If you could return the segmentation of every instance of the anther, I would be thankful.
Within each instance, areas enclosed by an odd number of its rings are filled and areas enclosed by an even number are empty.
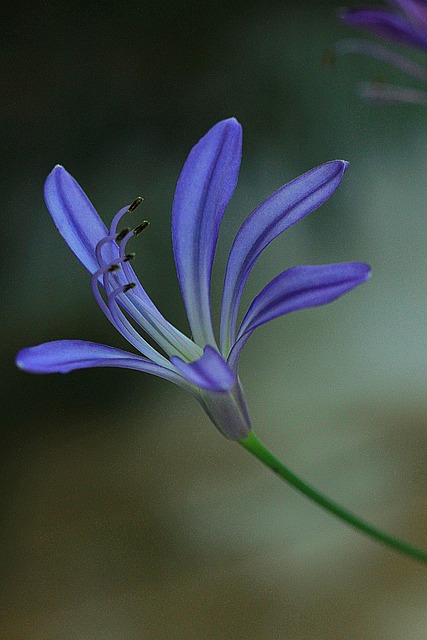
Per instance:
[[[138,196],[130,205],[128,209],[128,212],[132,212],[143,202],[143,198],[140,196]]]
[[[120,270],[120,265],[118,264],[113,264],[109,266],[107,270],[109,272],[114,272]]]
[[[132,282],[127,284],[123,287],[123,293],[127,293],[130,290],[136,287],[136,283]]]
[[[130,230],[130,228],[126,227],[121,230],[116,237],[116,242],[120,243],[124,238]]]
[[[126,254],[123,260],[125,262],[127,262],[133,259],[135,256],[136,255],[135,252],[130,253]]]
[[[142,223],[133,230],[133,234],[136,236],[138,235],[150,225],[149,221],[145,220]]]

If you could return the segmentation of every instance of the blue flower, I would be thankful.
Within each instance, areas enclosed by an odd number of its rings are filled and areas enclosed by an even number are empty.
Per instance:
[[[238,365],[243,346],[256,328],[273,319],[296,310],[328,303],[368,279],[370,272],[368,265],[354,262],[289,268],[276,276],[253,301],[239,325],[237,319],[242,293],[249,275],[260,254],[273,239],[326,201],[339,185],[349,163],[339,160],[321,165],[279,189],[257,207],[243,223],[234,240],[228,260],[224,283],[219,341],[213,332],[210,304],[210,287],[213,261],[221,219],[236,186],[241,157],[241,126],[234,118],[217,123],[192,149],[178,180],[172,211],[172,242],[178,278],[192,336],[188,338],[165,319],[143,288],[130,264],[132,256],[126,249],[128,241],[145,227],[146,222],[133,229],[121,228],[122,218],[138,206],[140,199],[119,211],[107,228],[78,184],[64,168],[56,166],[45,181],[46,204],[59,231],[71,249],[92,275],[92,290],[98,304],[109,320],[138,353],[133,353],[101,344],[77,340],[59,340],[21,350],[16,359],[18,367],[33,373],[67,372],[90,367],[124,367],[153,374],[177,384],[194,395],[223,435],[237,441],[245,439],[252,428],[238,372]],[[149,343],[142,334],[152,338]]]
[[[351,9],[340,12],[340,17],[346,24],[366,31],[379,38],[405,46],[427,51],[427,0],[389,0],[398,11],[392,11],[375,7],[368,7]],[[349,39],[336,44],[336,48],[339,53],[361,53],[384,61],[416,79],[425,85],[427,81],[427,72],[426,68],[407,57],[377,43]],[[360,91],[363,97],[378,100],[409,102],[427,105],[427,95],[425,91],[414,88],[400,87],[379,82],[362,83]]]

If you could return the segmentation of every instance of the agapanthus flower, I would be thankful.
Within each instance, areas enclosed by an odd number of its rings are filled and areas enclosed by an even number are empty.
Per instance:
[[[250,273],[262,251],[280,234],[325,202],[340,184],[348,163],[338,160],[314,168],[281,188],[256,207],[239,229],[229,254],[224,283],[219,338],[214,334],[210,304],[210,288],[213,262],[220,222],[236,186],[241,158],[241,126],[234,118],[218,122],[192,149],[179,177],[172,206],[172,241],[177,274],[192,337],[188,337],[166,320],[144,289],[130,264],[133,254],[128,252],[127,243],[147,226],[146,221],[131,229],[123,226],[122,218],[131,218],[141,198],[118,211],[108,229],[79,185],[63,167],[56,166],[46,180],[44,193],[48,209],[59,231],[76,256],[90,272],[93,293],[98,304],[108,319],[137,352],[133,353],[113,347],[81,340],[57,340],[21,350],[16,360],[19,367],[33,373],[67,372],[90,367],[122,367],[153,374],[177,384],[194,395],[221,433],[232,440],[243,441],[251,431],[251,423],[238,372],[238,364],[243,347],[256,328],[273,319],[294,311],[331,302],[369,277],[369,266],[358,262],[289,268],[278,275],[255,297],[239,323],[238,314],[243,291]]]
[[[346,24],[363,30],[381,39],[407,47],[427,52],[427,0],[389,0],[392,10],[375,7],[362,7],[340,11],[340,17]],[[383,61],[397,68],[427,86],[427,71],[425,67],[404,55],[375,42],[349,39],[339,42],[336,46],[338,53],[360,53]],[[423,89],[396,86],[380,81],[361,83],[359,90],[362,96],[370,99],[403,102],[409,102],[427,105],[427,92]]]

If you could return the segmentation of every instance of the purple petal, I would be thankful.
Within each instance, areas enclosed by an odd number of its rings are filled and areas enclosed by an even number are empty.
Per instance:
[[[95,248],[98,242],[109,233],[107,229],[88,198],[76,181],[62,166],[57,165],[47,177],[44,188],[45,202],[58,230],[76,256],[91,273],[95,272],[99,267],[95,254]]]
[[[237,234],[230,252],[225,278],[221,317],[221,353],[228,353],[235,338],[235,331],[238,308],[242,293],[249,274],[258,257],[271,241],[284,231],[307,215],[326,201],[339,185],[348,165],[345,161],[337,160],[322,165],[291,181],[273,194],[255,209],[243,224]]]
[[[201,344],[215,343],[212,328],[209,299],[211,274],[219,227],[223,214],[236,186],[241,157],[241,127],[235,119],[229,119],[218,123],[197,143],[190,153],[178,180],[173,204],[172,221],[172,234],[174,255],[179,282],[191,330],[195,341]]]
[[[427,82],[427,71],[424,67],[407,57],[379,43],[360,39],[345,39],[335,44],[335,49],[339,55],[355,53],[365,55],[385,62],[395,67],[401,71],[413,77],[422,81]],[[381,85],[378,81],[376,84]]]
[[[195,361],[190,363],[185,363],[182,359],[177,356],[172,356],[171,361],[186,380],[192,384],[203,389],[215,392],[223,392],[228,391],[236,384],[236,377],[220,355],[215,349],[208,345],[205,348],[202,357]]]
[[[16,358],[16,365],[29,373],[67,373],[74,370],[97,367],[115,367],[132,369],[150,373],[169,380],[187,388],[186,382],[175,372],[156,364],[144,358],[116,348],[96,343],[78,340],[60,340],[46,343],[37,346],[21,349]]]
[[[369,9],[356,9],[344,11],[340,15],[341,19],[347,24],[363,29],[377,36],[404,44],[420,47],[424,49],[427,48],[427,36],[423,30],[417,26],[411,24],[399,16],[385,10],[368,8]]]
[[[372,82],[365,82],[359,84],[357,88],[357,92],[361,98],[374,103],[390,102],[394,103],[415,104],[427,106],[427,92],[407,87],[401,87],[393,85],[383,84]]]
[[[318,306],[331,302],[369,278],[371,273],[368,265],[355,262],[313,266],[303,266],[291,268],[281,273],[269,283],[253,301],[242,322],[236,342],[230,354],[229,363],[231,367],[235,369],[241,350],[249,337],[256,328],[269,321],[286,314],[305,308]]]
[[[59,231],[75,254],[91,273],[95,273],[100,268],[95,251],[97,243],[108,234],[108,230],[93,207],[86,195],[71,175],[62,167],[57,165],[46,179],[45,188],[45,199],[50,212]],[[133,300],[140,303],[140,308],[145,312],[146,320],[141,322],[141,326],[151,335],[158,329],[174,339],[177,344],[190,345],[190,341],[166,321],[145,291],[132,268],[128,263],[123,263],[121,269],[107,280],[111,285],[106,294],[111,293],[112,289],[131,282],[136,284]],[[117,259],[119,255],[119,249],[115,241],[111,240],[102,247],[103,262],[110,263]],[[135,306],[130,303],[130,297],[121,296],[119,302],[128,313],[135,317]],[[121,324],[117,324],[107,311],[106,315],[121,332]],[[106,277],[99,275],[99,280],[102,285]],[[127,210],[126,206],[117,215],[124,214]],[[139,347],[134,340],[129,340],[138,349]],[[141,321],[141,312],[136,319]],[[105,309],[101,303],[101,308]]]
[[[392,0],[390,1],[404,11],[407,15],[409,19],[423,27],[427,27],[427,5],[426,0]]]
[[[252,427],[244,396],[239,381],[230,391],[223,393],[217,393],[210,391],[199,391],[196,397],[209,417],[221,433],[226,437],[234,441],[239,441],[247,437]]]

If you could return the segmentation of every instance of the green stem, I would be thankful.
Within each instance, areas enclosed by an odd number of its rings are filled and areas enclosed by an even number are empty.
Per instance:
[[[427,564],[427,553],[395,537],[381,531],[365,521],[361,519],[325,496],[316,491],[313,487],[306,483],[291,471],[260,442],[253,432],[250,432],[249,436],[245,439],[239,442],[243,447],[284,480],[306,496],[337,517],[359,531],[382,543],[395,550]]]

